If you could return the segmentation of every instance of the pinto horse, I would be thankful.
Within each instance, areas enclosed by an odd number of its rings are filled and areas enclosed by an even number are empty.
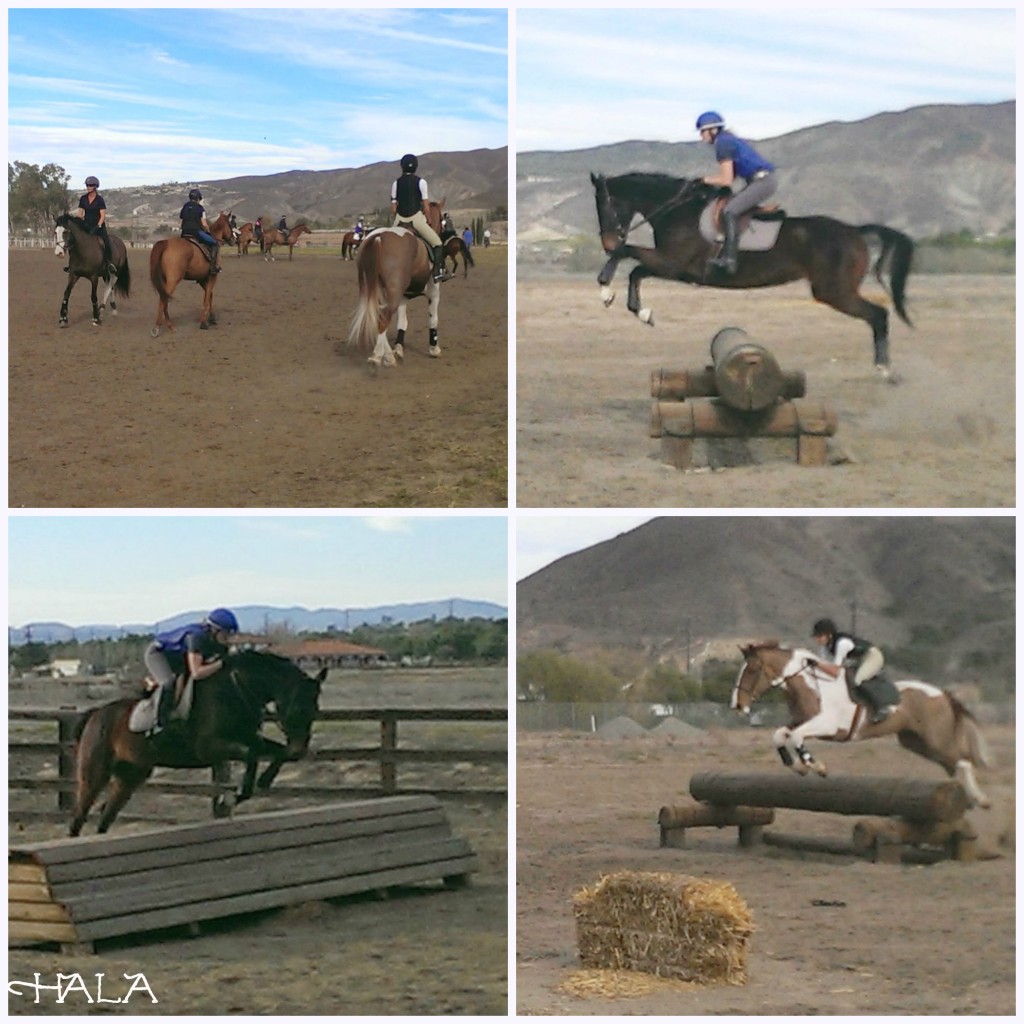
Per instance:
[[[847,315],[867,321],[873,331],[875,367],[887,377],[890,365],[887,310],[859,295],[860,285],[869,268],[870,254],[865,238],[875,238],[882,246],[873,270],[883,289],[882,266],[889,268],[891,298],[896,312],[908,326],[912,326],[905,308],[905,289],[915,245],[909,237],[884,225],[870,224],[855,227],[825,216],[783,217],[774,246],[760,251],[744,251],[742,234],[737,272],[734,276],[707,265],[719,246],[702,234],[701,221],[721,191],[699,179],[682,179],[654,173],[630,173],[614,177],[590,174],[595,189],[601,244],[609,258],[597,277],[606,307],[615,299],[610,286],[620,260],[630,257],[639,263],[630,273],[627,306],[643,323],[653,324],[652,311],[640,304],[640,281],[650,276],[721,288],[745,289],[778,285],[807,278],[814,298]],[[628,244],[627,236],[636,213],[653,229],[654,249]]]
[[[356,254],[362,241],[369,232],[364,232],[360,238],[357,238],[354,231],[348,231],[343,236],[341,250],[341,258],[347,260],[354,260]]]
[[[748,715],[754,701],[773,686],[783,688],[791,718],[790,724],[775,731],[772,739],[784,764],[803,775],[812,770],[823,777],[828,767],[805,749],[805,739],[847,742],[872,739],[895,734],[902,747],[938,764],[962,785],[972,806],[988,807],[991,803],[976,781],[974,767],[988,767],[993,763],[986,743],[969,711],[951,694],[923,681],[907,680],[894,682],[900,701],[882,723],[870,724],[867,708],[851,699],[846,682],[818,670],[816,657],[808,650],[781,648],[775,640],[740,648],[744,658],[732,695],[731,708]]]
[[[438,310],[441,285],[433,280],[432,254],[429,245],[408,227],[378,228],[364,238],[357,259],[359,300],[349,333],[348,347],[372,352],[367,359],[372,369],[393,365],[404,357],[404,342],[408,323],[406,305],[408,299],[423,296],[428,299],[429,357],[438,358],[441,354],[438,338]],[[425,213],[428,223],[439,234],[441,215],[445,200],[439,202],[427,201]],[[387,330],[397,318],[397,332],[394,350],[388,342]]]
[[[444,243],[444,254],[445,266],[450,258],[452,265],[451,275],[453,276],[457,273],[458,265],[458,260],[461,256],[463,263],[464,278],[468,276],[468,268],[475,265],[470,249],[461,237],[455,235],[447,239]]]
[[[278,229],[264,230],[261,246],[265,261],[277,261],[272,254],[273,245],[287,245],[289,253],[289,258],[291,262],[293,249],[301,235],[305,233],[312,234],[311,229],[304,223],[300,223],[286,234]]]
[[[168,303],[181,279],[196,281],[205,291],[199,326],[204,330],[217,323],[212,301],[213,291],[219,275],[211,273],[212,264],[206,250],[198,242],[182,236],[163,239],[155,244],[150,255],[150,279],[159,296],[156,322],[151,332],[152,337],[158,337],[161,326],[166,323],[169,332],[174,330],[168,311]],[[210,226],[210,234],[221,244],[229,244],[233,237],[227,214],[222,212]]]
[[[102,301],[98,301],[98,285],[104,272],[103,243],[101,238],[90,234],[80,219],[66,212],[55,220],[55,256],[68,258],[67,272],[69,277],[60,309],[59,320],[60,327],[67,327],[69,299],[78,278],[90,280],[94,327],[100,325],[106,304],[109,299],[112,312],[117,313],[116,301],[110,297],[115,292],[125,298],[130,296],[131,277],[125,244],[119,236],[109,233],[111,260],[117,271],[113,281],[105,281]]]
[[[193,694],[187,721],[174,720],[156,738],[130,729],[130,719],[138,699],[123,698],[84,712],[76,725],[74,754],[76,786],[75,807],[68,834],[78,836],[93,804],[109,782],[109,789],[97,830],[104,834],[135,791],[148,778],[156,766],[183,768],[207,767],[234,760],[243,761],[247,767],[240,788],[226,800],[229,806],[250,798],[255,790],[266,791],[285,762],[301,759],[308,750],[312,725],[318,713],[318,700],[326,668],[315,678],[309,677],[288,659],[267,652],[244,651],[225,657],[223,669],[193,684]],[[267,705],[272,703],[286,740],[283,744],[260,734]],[[270,762],[257,779],[260,758]]]

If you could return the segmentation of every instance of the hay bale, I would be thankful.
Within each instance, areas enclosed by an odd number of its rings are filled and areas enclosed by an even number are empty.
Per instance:
[[[744,983],[749,940],[754,927],[749,909],[730,883],[676,874],[622,871],[603,877],[596,885],[578,891],[573,900],[581,965],[586,968],[639,971],[659,976],[704,983],[718,981],[739,984]]]

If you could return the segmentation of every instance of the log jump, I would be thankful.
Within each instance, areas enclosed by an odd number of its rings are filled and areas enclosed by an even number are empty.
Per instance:
[[[465,841],[453,836],[441,803],[431,795],[380,798],[244,816],[196,825],[184,825],[127,835],[99,835],[9,847],[9,945],[59,943],[64,951],[93,951],[96,940],[182,925],[196,930],[203,921],[305,902],[440,880],[447,887],[462,885],[476,868],[476,856]]]
[[[763,346],[751,340],[741,328],[727,327],[717,332],[710,345],[712,364],[702,368],[678,370],[660,369],[651,373],[651,395],[655,399],[651,411],[649,436],[660,438],[663,459],[677,468],[686,469],[694,466],[694,441],[702,439],[707,447],[723,449],[725,439],[743,443],[745,457],[718,451],[731,464],[754,461],[752,445],[756,439],[789,439],[782,443],[787,458],[795,457],[800,465],[822,465],[826,461],[828,437],[834,435],[839,424],[835,411],[823,402],[806,399],[806,378],[802,372],[783,371],[774,356]],[[709,465],[715,462],[713,454],[708,457]]]
[[[659,814],[660,841],[662,846],[686,846],[686,830],[706,826],[739,828],[739,845],[747,849],[762,843],[794,849],[862,856],[877,861],[898,862],[902,859],[937,859],[933,856],[914,853],[918,847],[936,847],[953,860],[973,860],[976,834],[963,816],[968,807],[968,797],[958,782],[895,779],[884,777],[845,776],[835,777],[772,775],[724,772],[704,772],[691,777],[689,789],[696,805],[662,808]],[[873,816],[855,824],[850,844],[765,831],[764,826],[772,824],[777,808],[837,814]]]

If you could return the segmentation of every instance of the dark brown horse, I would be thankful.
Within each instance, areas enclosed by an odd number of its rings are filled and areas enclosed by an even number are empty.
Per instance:
[[[357,252],[362,241],[369,232],[364,232],[358,240],[354,231],[348,231],[343,235],[341,251],[341,259],[353,260]]]
[[[255,231],[253,223],[247,222],[239,228],[236,242],[239,256],[247,255],[249,247],[255,239]]]
[[[429,355],[435,359],[441,355],[438,339],[438,311],[441,285],[433,280],[432,254],[429,245],[408,227],[378,228],[365,237],[357,258],[359,300],[349,333],[348,347],[371,353],[367,359],[371,367],[393,366],[404,357],[404,341],[408,324],[406,305],[408,299],[425,295],[428,301]],[[428,202],[425,213],[428,223],[439,234],[441,215],[445,199],[438,202]],[[389,343],[386,331],[397,318],[397,333],[394,350]]]
[[[110,297],[115,292],[125,298],[129,297],[131,280],[126,248],[121,238],[108,232],[111,250],[111,260],[116,269],[114,280],[104,282],[103,300],[98,302],[98,286],[104,272],[103,243],[101,237],[89,234],[81,219],[65,213],[57,218],[55,224],[55,256],[68,259],[68,281],[60,308],[59,323],[61,327],[68,327],[68,308],[70,295],[79,277],[90,281],[93,312],[93,325],[99,326],[108,299],[113,313],[117,312],[116,301]]]
[[[174,721],[155,738],[129,729],[129,719],[137,700],[126,697],[83,713],[76,727],[75,765],[76,791],[74,815],[69,830],[71,836],[79,835],[94,802],[110,783],[97,831],[106,832],[135,790],[148,778],[156,766],[184,768],[206,767],[238,759],[247,765],[241,786],[228,802],[233,804],[250,798],[256,789],[267,791],[284,762],[300,759],[308,750],[312,725],[317,715],[320,690],[326,669],[316,678],[309,677],[289,660],[264,652],[244,651],[228,656],[221,671],[195,683],[188,721]],[[260,735],[267,705],[273,703],[285,744]],[[260,758],[269,758],[269,764],[257,780]]]
[[[265,261],[277,261],[272,253],[273,245],[287,245],[289,254],[289,260],[291,260],[294,247],[301,235],[305,233],[312,234],[311,229],[304,223],[300,223],[286,234],[278,229],[264,229],[261,246]]]
[[[774,245],[761,251],[743,251],[743,238],[735,276],[707,266],[718,247],[712,234],[702,233],[701,221],[720,192],[700,179],[681,179],[653,173],[631,173],[615,177],[590,175],[595,191],[602,247],[610,257],[598,276],[605,305],[610,305],[615,295],[609,288],[620,259],[631,258],[639,263],[630,273],[627,306],[643,323],[654,323],[650,309],[640,306],[640,281],[651,276],[713,287],[743,289],[778,285],[801,279],[808,280],[814,298],[849,316],[866,320],[873,332],[875,366],[887,376],[890,368],[887,309],[863,298],[858,292],[871,258],[865,238],[874,238],[882,245],[873,273],[883,286],[882,267],[889,269],[891,298],[898,316],[910,326],[905,306],[905,289],[915,244],[906,235],[877,223],[855,227],[825,216],[782,218]],[[636,213],[653,229],[654,249],[630,245],[626,239]]]
[[[195,281],[205,290],[199,325],[202,330],[216,324],[212,295],[219,274],[211,273],[211,260],[206,248],[186,237],[173,237],[156,242],[150,254],[150,279],[159,296],[156,322],[151,332],[152,337],[158,337],[161,326],[166,323],[169,332],[174,330],[169,316],[168,305],[176,287],[183,279]],[[222,212],[210,226],[210,234],[221,244],[229,244],[233,237],[227,214]]]
[[[461,256],[463,263],[464,278],[468,276],[468,267],[475,265],[470,249],[461,237],[456,235],[449,238],[444,242],[444,258],[446,267],[450,258],[452,262],[451,276],[456,275],[458,268],[458,261]]]

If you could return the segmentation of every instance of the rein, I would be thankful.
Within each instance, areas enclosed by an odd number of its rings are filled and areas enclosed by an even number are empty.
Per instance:
[[[229,673],[232,683],[248,707],[259,715],[262,724],[263,715],[267,700],[257,706],[250,698],[250,694],[239,678],[238,668],[230,668]],[[282,707],[282,703],[275,694],[271,697],[277,710],[277,719],[283,730],[283,723],[287,719],[289,710],[298,698],[298,687],[294,687],[290,698]]]
[[[641,219],[634,225],[629,225],[624,231],[621,222],[616,215],[619,236],[624,242],[630,231],[652,222],[654,218],[682,204],[701,179],[686,179],[675,194],[647,215],[641,214]],[[604,187],[607,193],[607,183]]]

